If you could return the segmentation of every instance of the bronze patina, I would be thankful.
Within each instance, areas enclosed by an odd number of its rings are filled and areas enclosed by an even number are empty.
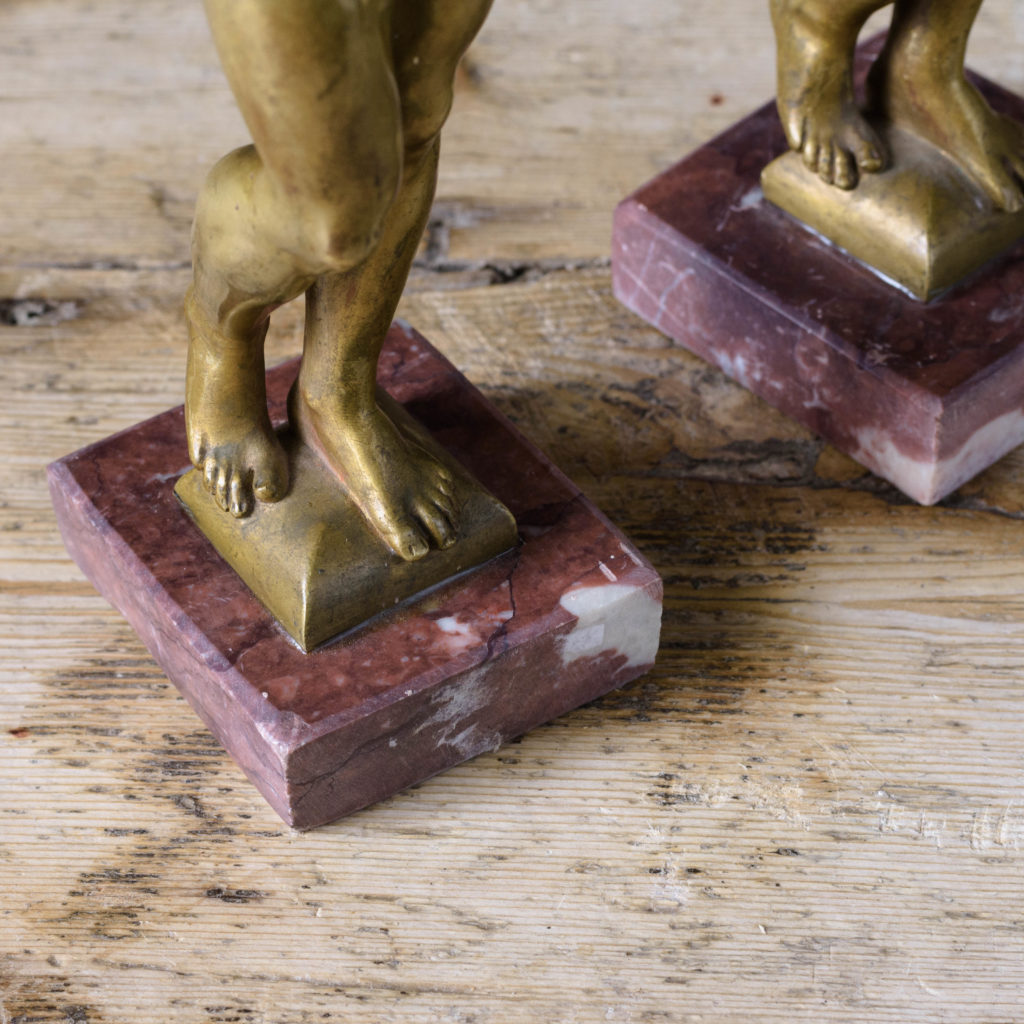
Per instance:
[[[1024,234],[1024,128],[995,112],[965,75],[964,60],[969,35],[982,0],[895,0],[888,38],[868,77],[866,106],[859,106],[854,91],[854,48],[866,19],[890,0],[770,0],[778,51],[778,108],[792,153],[768,166],[763,177],[765,196],[920,298],[933,297],[981,265]]]
[[[375,391],[378,358],[428,217],[436,183],[440,133],[451,106],[455,68],[488,12],[492,0],[205,0],[216,48],[254,142],[218,161],[199,196],[193,233],[193,281],[186,300],[189,340],[185,408],[189,453],[195,472],[177,491],[198,522],[209,523],[212,506],[240,524],[279,501],[283,519],[296,491],[289,474],[302,464],[291,441],[274,432],[267,412],[263,344],[272,310],[304,293],[307,301],[302,364],[291,399],[291,430],[318,457],[366,527],[366,542],[379,548],[362,554],[391,602],[395,589],[383,580],[398,562],[421,562],[422,568],[401,572],[405,597],[464,567],[462,558],[432,557],[466,542],[466,528],[485,534],[471,543],[476,561],[487,559],[516,543],[512,517],[492,498],[487,516],[462,517],[471,485],[439,451],[422,440]],[[233,530],[223,523],[207,533],[231,565],[257,565],[246,581],[271,609],[289,604],[280,575],[260,569],[252,550],[258,530]],[[300,577],[322,576],[322,543],[306,543],[306,528],[273,531],[276,563],[303,565]],[[309,611],[292,609],[277,617],[298,622]],[[326,616],[331,623],[358,617],[353,614]],[[343,599],[347,588],[338,584],[333,598]]]

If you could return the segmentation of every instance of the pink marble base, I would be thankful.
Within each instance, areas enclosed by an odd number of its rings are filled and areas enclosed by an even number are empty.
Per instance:
[[[68,551],[104,596],[124,614],[168,675],[278,813],[294,828],[310,828],[353,812],[505,741],[633,679],[651,668],[659,642],[662,585],[652,567],[579,491],[418,334],[403,325],[393,326],[381,361],[380,380],[515,515],[524,541],[519,550],[366,625],[311,655],[302,654],[192,524],[171,493],[176,479],[188,466],[181,407],[57,461],[48,468],[53,501]],[[285,397],[298,365],[296,360],[267,374],[274,422],[283,420]]]
[[[901,292],[764,200],[758,181],[762,168],[787,148],[774,106],[767,105],[628,197],[615,212],[612,277],[617,298],[648,321],[923,504],[936,502],[1024,440],[1024,245],[1015,246],[951,293],[926,305]],[[995,110],[1024,122],[1024,100],[976,78]],[[862,76],[877,40],[859,54]]]

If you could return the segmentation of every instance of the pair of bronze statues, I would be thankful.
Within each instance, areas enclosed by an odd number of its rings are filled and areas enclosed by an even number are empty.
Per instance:
[[[434,194],[440,133],[449,110],[457,64],[486,17],[491,0],[205,0],[214,40],[255,144],[230,153],[214,167],[199,199],[193,240],[194,280],[186,302],[190,334],[186,409],[189,455],[221,509],[240,519],[250,515],[256,502],[275,502],[289,492],[288,461],[267,415],[262,344],[273,309],[305,292],[307,311],[302,365],[289,407],[292,427],[334,472],[378,537],[400,560],[415,560],[455,542],[459,516],[449,473],[396,421],[390,399],[374,385],[378,357],[417,249]],[[896,0],[889,38],[870,75],[868,109],[861,110],[854,96],[853,61],[858,32],[885,0],[770,0],[778,47],[779,110],[789,144],[823,181],[847,190],[886,167],[891,155],[873,124],[887,120],[941,149],[996,208],[1016,212],[1024,206],[1024,137],[1019,126],[996,115],[964,76],[964,53],[981,0]]]

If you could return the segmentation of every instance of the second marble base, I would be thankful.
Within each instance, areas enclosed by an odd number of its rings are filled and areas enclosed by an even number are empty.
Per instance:
[[[657,574],[623,535],[452,366],[411,329],[395,325],[382,354],[379,382],[429,430],[435,439],[514,514],[523,538],[519,548],[305,655],[195,527],[172,494],[175,479],[188,468],[182,409],[178,408],[54,463],[49,470],[55,510],[68,550],[103,595],[123,613],[168,675],[278,813],[295,828],[310,828],[350,813],[498,745],[633,679],[651,667],[658,647],[662,590]],[[275,423],[281,421],[296,362],[268,374],[268,394]]]
[[[920,502],[928,505],[942,498],[1024,440],[1024,245],[1018,244],[944,298],[925,305],[886,282],[764,199],[759,182],[762,168],[787,149],[774,105],[767,105],[622,201],[616,213],[613,246],[613,281],[617,298],[645,319]],[[1024,122],[1024,101],[988,83],[979,84],[996,111]]]

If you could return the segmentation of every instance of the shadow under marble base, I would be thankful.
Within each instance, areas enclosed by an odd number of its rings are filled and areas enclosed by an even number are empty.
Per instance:
[[[435,439],[514,514],[523,537],[520,548],[397,609],[383,614],[312,654],[303,654],[195,527],[173,496],[174,481],[189,468],[180,407],[55,462],[49,468],[52,498],[67,549],[100,592],[125,615],[163,669],[281,817],[294,828],[309,828],[344,816],[487,750],[636,678],[652,666],[658,646],[662,591],[660,578],[634,547],[575,487],[417,333],[398,323],[391,329],[380,364],[379,382],[427,427]],[[283,420],[286,395],[298,368],[296,360],[268,373],[268,394],[275,425]]]
[[[616,210],[613,247],[613,283],[619,301],[660,329],[923,504],[934,503],[1024,441],[1024,245],[1019,243],[942,298],[926,305],[894,287],[764,199],[759,182],[762,169],[787,149],[777,114],[770,103],[629,196]],[[974,79],[997,112],[1024,122],[1024,101],[990,83]],[[861,75],[873,50],[860,52]]]

